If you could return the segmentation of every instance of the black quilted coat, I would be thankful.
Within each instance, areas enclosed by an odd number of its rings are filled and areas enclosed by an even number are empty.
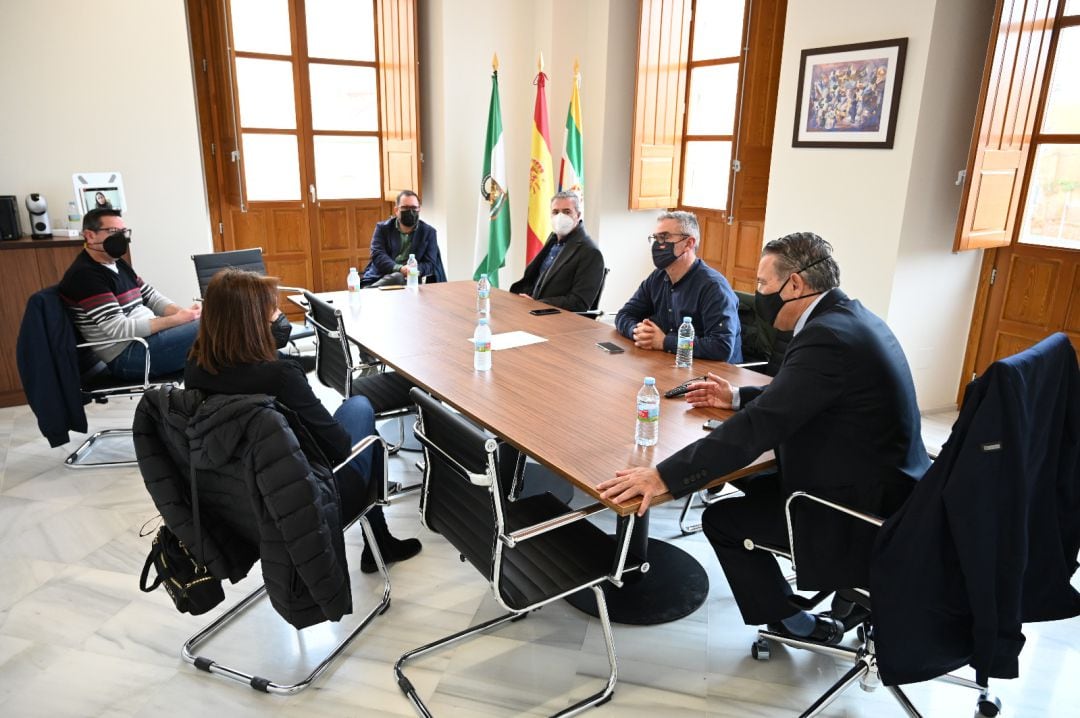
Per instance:
[[[136,456],[148,491],[169,528],[189,547],[197,547],[190,501],[190,462],[194,463],[197,479],[204,561],[214,576],[237,583],[259,559],[271,604],[283,618],[298,629],[327,620],[337,620],[352,610],[338,495],[334,477],[309,433],[268,395],[206,395],[198,391],[165,387],[145,394],[138,405],[133,425]]]

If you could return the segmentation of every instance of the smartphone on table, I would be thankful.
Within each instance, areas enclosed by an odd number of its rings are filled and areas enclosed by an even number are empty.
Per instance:
[[[607,353],[615,354],[624,352],[624,349],[619,345],[612,342],[604,341],[606,342],[598,342],[597,346]]]
[[[529,314],[538,316],[549,315],[560,313],[560,309],[552,307],[548,308],[530,310]]]
[[[715,429],[722,425],[724,421],[723,419],[717,419],[713,418],[715,419],[710,419],[704,422],[703,427],[704,430],[710,431]]]

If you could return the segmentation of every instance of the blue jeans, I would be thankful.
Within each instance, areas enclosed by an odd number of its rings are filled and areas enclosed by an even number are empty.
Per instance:
[[[383,453],[376,444],[367,449],[349,462],[338,474],[338,487],[341,500],[342,516],[345,521],[351,520],[367,503],[368,489],[372,478],[381,479],[383,468]],[[343,426],[350,438],[350,442],[354,444],[367,436],[376,434],[374,411],[368,399],[362,396],[353,396],[342,403],[333,415],[335,420]]]
[[[154,378],[184,370],[188,353],[198,333],[199,321],[194,321],[178,326],[169,328],[155,333],[145,338],[148,343],[150,354],[150,377]],[[122,379],[136,381],[142,380],[144,375],[146,350],[142,344],[137,342],[129,342],[123,352],[106,364],[111,375]]]

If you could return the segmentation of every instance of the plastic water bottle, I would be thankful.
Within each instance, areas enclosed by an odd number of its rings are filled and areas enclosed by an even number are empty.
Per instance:
[[[474,369],[478,371],[489,371],[492,367],[492,336],[487,317],[481,317],[474,333],[473,339],[474,345]]]
[[[359,304],[361,279],[356,267],[350,267],[347,279],[347,285],[349,293],[349,300],[351,305],[355,305]]]
[[[67,204],[67,228],[70,230],[74,230],[78,231],[81,227],[81,221],[82,219],[77,204],[73,201],[69,201]]]
[[[490,316],[490,294],[491,288],[487,274],[481,274],[480,278],[477,284],[477,313],[484,316]]]
[[[635,438],[635,443],[640,446],[654,446],[658,440],[660,397],[659,393],[655,386],[655,379],[651,377],[645,377],[643,385],[637,395],[637,420]]]
[[[676,362],[676,367],[684,368],[688,368],[692,367],[693,357],[693,349],[695,333],[690,316],[684,317],[678,331]]]
[[[419,283],[418,264],[414,254],[410,254],[406,266],[408,271],[407,278],[407,287],[412,288],[418,287]]]

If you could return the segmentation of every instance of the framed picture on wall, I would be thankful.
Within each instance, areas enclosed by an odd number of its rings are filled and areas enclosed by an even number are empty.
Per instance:
[[[801,56],[793,139],[793,147],[856,148],[892,149],[893,145],[907,43],[907,37],[887,40],[802,50]]]

